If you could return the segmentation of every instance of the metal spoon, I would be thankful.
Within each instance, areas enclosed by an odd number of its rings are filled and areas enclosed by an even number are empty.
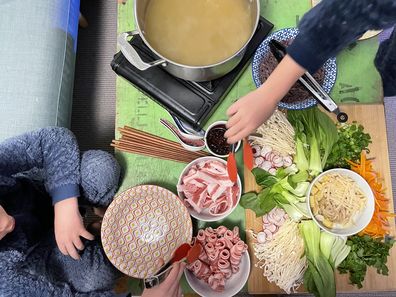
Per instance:
[[[199,151],[204,149],[205,147],[205,143],[202,137],[195,135],[190,135],[182,132],[174,125],[165,119],[160,119],[160,123],[165,127],[177,138],[179,142],[186,150],[191,151]]]
[[[199,136],[200,137],[204,137],[205,133],[205,130],[201,129],[197,130],[187,123],[181,120],[180,119],[169,112],[168,112],[174,121],[179,131],[186,134]]]

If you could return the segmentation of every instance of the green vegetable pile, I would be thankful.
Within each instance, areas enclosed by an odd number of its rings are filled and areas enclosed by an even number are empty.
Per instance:
[[[296,153],[294,161],[300,171],[304,171],[308,170],[311,176],[315,176],[321,173],[326,164],[327,159],[331,152],[334,145],[338,140],[338,132],[336,126],[329,116],[322,112],[316,107],[308,109],[294,111],[292,110],[287,112],[288,119],[294,128],[296,136]]]
[[[334,271],[338,264],[342,262],[348,254],[350,250],[350,247],[346,245],[346,241],[340,237],[329,234],[325,232],[321,232],[318,226],[311,220],[307,221],[302,221],[299,226],[301,234],[304,239],[305,249],[305,253],[308,263],[308,267],[304,275],[304,282],[305,288],[316,296],[325,297],[332,297],[336,296],[336,289]]]
[[[282,169],[278,170],[275,176],[260,168],[255,168],[251,171],[255,177],[257,184],[264,188],[259,193],[251,192],[242,195],[240,202],[242,207],[253,210],[258,217],[270,212],[276,206],[283,208],[293,220],[298,221],[305,216],[305,217],[309,217],[307,206],[305,202],[306,198],[305,195],[310,183],[306,181],[308,179],[308,175],[307,171],[301,171],[296,174],[297,168],[292,166],[286,169]]]
[[[338,270],[342,273],[350,273],[350,283],[357,285],[358,288],[362,288],[362,283],[365,277],[367,271],[367,267],[371,266],[377,269],[377,273],[385,275],[388,275],[387,258],[389,255],[389,251],[392,247],[395,241],[389,238],[385,238],[383,242],[381,239],[375,239],[367,235],[363,236],[359,236],[355,235],[348,238],[347,245],[351,247],[351,251],[345,260],[339,265]]]
[[[296,149],[296,154],[293,160],[298,168],[278,170],[275,177],[261,169],[256,168],[252,171],[256,179],[257,184],[264,188],[259,194],[253,192],[244,194],[241,199],[241,205],[245,208],[252,209],[258,217],[267,213],[276,206],[283,208],[293,220],[298,221],[305,217],[309,217],[306,205],[304,205],[306,191],[309,185],[309,180],[321,173],[323,169],[340,165],[343,167],[348,167],[345,158],[354,161],[360,157],[361,148],[367,149],[367,145],[371,142],[369,135],[363,132],[363,127],[355,123],[340,125],[337,131],[337,127],[327,114],[315,107],[309,109],[293,111],[293,110],[288,111],[288,119],[295,131]]]
[[[337,125],[338,131],[338,140],[335,144],[327,160],[326,165],[326,169],[335,168],[351,168],[347,161],[348,160],[355,162],[360,161],[360,155],[363,150],[369,153],[368,145],[372,142],[371,137],[368,133],[364,133],[364,127],[356,122],[351,123],[353,124],[345,124],[347,123]]]
[[[294,161],[297,167],[278,170],[275,176],[268,173],[264,169],[255,168],[252,172],[256,179],[257,184],[264,188],[258,193],[251,192],[243,195],[240,204],[245,208],[251,209],[255,212],[257,216],[261,216],[269,212],[276,206],[283,208],[293,220],[298,221],[305,217],[309,218],[305,195],[309,185],[308,180],[323,171],[324,166],[334,144],[338,139],[337,128],[330,118],[316,107],[310,109],[294,111],[288,111],[288,119],[294,128],[296,135],[296,154]]]
[[[293,160],[295,164],[285,169],[278,169],[275,176],[262,169],[256,168],[252,170],[257,183],[263,189],[258,193],[252,192],[242,195],[240,202],[241,206],[254,211],[258,217],[270,212],[274,207],[282,207],[293,221],[299,222],[300,233],[304,240],[305,251],[308,267],[304,275],[304,284],[306,289],[317,297],[336,297],[336,289],[334,271],[337,267],[340,273],[350,273],[350,282],[361,288],[368,266],[375,267],[380,274],[387,275],[388,271],[386,264],[389,252],[395,240],[387,238],[383,241],[366,236],[361,237],[356,235],[346,239],[321,231],[313,220],[304,220],[310,218],[306,202],[306,193],[311,180],[325,169],[337,167],[349,168],[348,160],[355,162],[360,160],[360,156],[362,149],[368,151],[368,146],[371,142],[370,134],[364,133],[364,128],[356,123],[335,125],[329,116],[316,108],[294,111],[288,111],[287,116],[295,131],[296,153]]]

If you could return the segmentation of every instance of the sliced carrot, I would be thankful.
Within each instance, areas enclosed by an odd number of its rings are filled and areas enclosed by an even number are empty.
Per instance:
[[[389,212],[389,206],[390,201],[385,195],[386,190],[383,185],[381,175],[373,169],[372,160],[367,158],[365,151],[362,151],[361,156],[360,163],[357,163],[350,161],[347,162],[351,165],[351,170],[361,175],[367,182],[372,190],[374,194],[375,200],[375,208],[374,213],[372,219],[367,227],[361,232],[358,234],[362,235],[366,234],[373,237],[381,238],[389,234],[390,230],[388,218],[392,217],[396,217],[396,214]]]

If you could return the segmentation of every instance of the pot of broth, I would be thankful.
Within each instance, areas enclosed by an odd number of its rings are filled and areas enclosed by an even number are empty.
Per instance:
[[[143,71],[153,67],[162,67],[171,74],[182,79],[193,81],[206,81],[218,78],[226,74],[236,67],[244,55],[246,47],[254,34],[260,17],[260,0],[135,0],[134,7],[136,30],[120,34],[118,41],[120,49],[127,60],[138,69]],[[128,41],[128,37],[141,36],[144,42],[159,59],[149,62],[143,61],[137,52]]]

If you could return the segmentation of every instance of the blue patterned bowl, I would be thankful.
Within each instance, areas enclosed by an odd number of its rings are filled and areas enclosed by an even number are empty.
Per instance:
[[[256,51],[253,59],[252,66],[252,73],[254,82],[257,88],[262,84],[260,77],[260,65],[264,57],[270,52],[269,45],[269,41],[273,39],[280,41],[284,41],[295,38],[299,32],[297,28],[287,28],[275,32],[269,35],[261,44]],[[329,58],[323,66],[325,74],[324,75],[324,80],[322,86],[325,92],[329,93],[334,85],[335,83],[337,71],[336,66],[336,58]],[[282,101],[278,103],[279,108],[295,110],[304,109],[315,106],[317,103],[315,99],[312,97],[303,101],[288,103]]]

